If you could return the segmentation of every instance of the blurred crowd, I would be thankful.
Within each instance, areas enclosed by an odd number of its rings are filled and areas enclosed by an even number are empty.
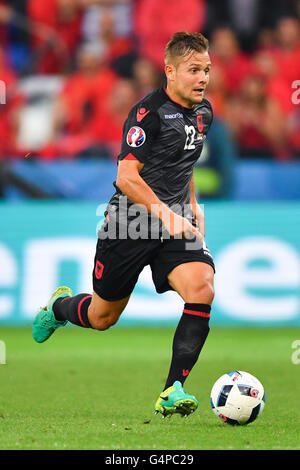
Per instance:
[[[300,0],[292,0],[112,0],[0,0],[0,85],[6,84],[0,88],[0,158],[32,156],[43,159],[84,156],[116,159],[119,150],[123,124],[132,105],[143,96],[164,83],[164,46],[175,31],[202,31],[210,39],[210,52],[213,65],[207,97],[212,103],[216,117],[225,123],[235,140],[240,158],[264,158],[287,161],[300,158],[300,29]]]

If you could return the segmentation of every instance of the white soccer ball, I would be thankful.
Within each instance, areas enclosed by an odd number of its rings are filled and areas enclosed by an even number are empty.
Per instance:
[[[211,404],[213,411],[222,421],[232,425],[244,425],[253,422],[261,413],[265,404],[265,394],[263,386],[257,378],[247,372],[241,371],[232,371],[221,376],[214,384],[211,391]]]

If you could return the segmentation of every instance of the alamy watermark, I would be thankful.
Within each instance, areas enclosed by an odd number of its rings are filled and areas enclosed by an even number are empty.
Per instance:
[[[6,364],[6,345],[4,341],[0,340],[0,365]]]
[[[294,340],[291,346],[295,351],[292,353],[291,360],[294,365],[296,365],[300,364],[300,340]]]
[[[99,205],[96,212],[96,216],[104,216],[104,221],[99,222],[97,228],[98,238],[102,240],[129,239],[134,240],[141,239],[145,240],[148,239],[152,240],[185,239],[186,243],[184,247],[188,250],[206,249],[205,243],[195,218],[190,204],[172,204],[162,217],[160,204],[152,204],[150,213],[144,205],[131,203],[125,195],[120,195],[117,204]],[[204,207],[199,205],[200,213],[204,214]]]
[[[2,80],[0,80],[0,104],[6,104],[6,85],[4,81]]]
[[[293,104],[298,105],[300,104],[300,80],[295,80],[292,84],[291,88],[296,90],[292,93],[291,99]]]

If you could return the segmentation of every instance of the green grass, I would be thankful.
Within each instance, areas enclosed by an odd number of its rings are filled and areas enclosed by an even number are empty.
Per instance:
[[[300,422],[299,407],[300,385],[300,366],[292,363],[292,342],[300,337],[300,329],[212,329],[199,361],[185,384],[185,389],[199,399],[199,408],[193,416],[184,419],[177,415],[165,420],[153,413],[154,403],[163,386],[169,365],[173,328],[135,328],[115,327],[105,332],[100,332],[73,327],[59,330],[50,340],[43,344],[37,344],[31,339],[31,329],[1,328],[0,339],[6,342],[7,354],[7,365],[0,365],[0,449],[105,449],[140,450],[251,449],[300,449]],[[257,376],[264,385],[266,393],[266,406],[261,416],[248,426],[233,427],[223,423],[212,412],[209,401],[210,391],[215,380],[225,372],[236,369],[245,370]]]

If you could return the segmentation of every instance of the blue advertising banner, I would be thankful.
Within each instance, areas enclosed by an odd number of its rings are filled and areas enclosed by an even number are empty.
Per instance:
[[[300,326],[300,202],[242,202],[211,202],[205,204],[206,228],[206,242],[214,258],[216,266],[215,288],[216,293],[212,311],[211,323],[217,325],[240,326]],[[0,325],[23,325],[30,324],[38,309],[45,304],[58,285],[69,285],[75,293],[92,291],[92,273],[97,235],[97,226],[102,223],[105,204],[86,202],[39,201],[35,202],[13,202],[0,204]],[[171,291],[164,294],[156,294],[152,281],[150,268],[146,267],[141,276],[119,324],[175,324],[182,312],[183,302],[177,293]]]

